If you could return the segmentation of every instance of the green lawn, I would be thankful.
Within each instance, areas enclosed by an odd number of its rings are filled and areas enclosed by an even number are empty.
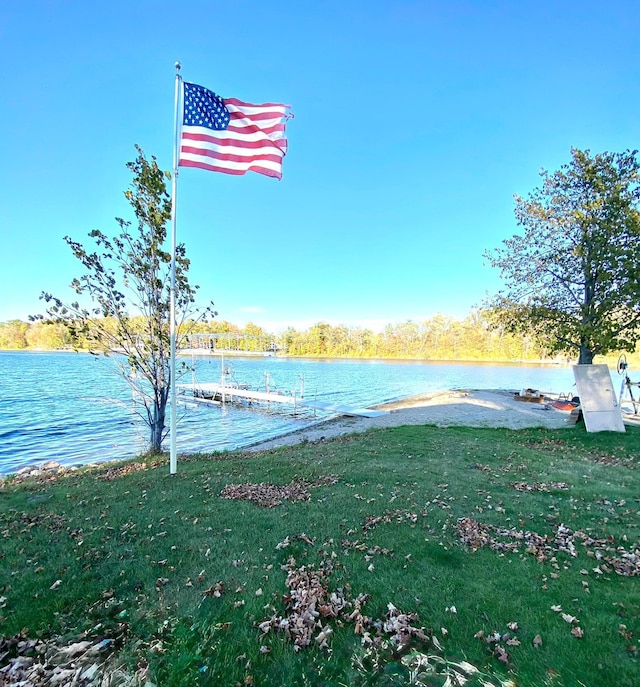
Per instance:
[[[637,640],[640,630],[640,567],[638,533],[640,522],[639,427],[624,433],[587,434],[582,426],[557,431],[449,428],[412,425],[256,454],[231,453],[180,460],[178,476],[169,476],[166,460],[120,464],[20,482],[7,480],[0,490],[0,628],[0,663],[6,672],[24,658],[24,669],[84,670],[85,684],[214,685],[442,685],[459,663],[482,672],[467,684],[633,687],[640,685]]]

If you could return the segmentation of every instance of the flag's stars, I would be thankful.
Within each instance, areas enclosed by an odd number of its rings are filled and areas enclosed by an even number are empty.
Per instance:
[[[223,130],[227,128],[230,120],[230,114],[226,107],[222,98],[211,91],[201,86],[184,82],[184,125],[191,126],[200,126],[216,130]]]

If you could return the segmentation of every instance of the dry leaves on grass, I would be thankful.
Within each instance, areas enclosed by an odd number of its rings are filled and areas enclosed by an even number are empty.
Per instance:
[[[633,455],[616,455],[595,451],[592,453],[588,453],[582,456],[582,460],[599,464],[615,466],[621,466],[633,469],[637,467],[637,456]],[[547,453],[553,452],[560,453],[565,453],[571,449],[564,440],[558,440],[547,439],[535,441],[527,441],[525,445],[535,450],[541,450]]]
[[[579,638],[584,638],[584,630],[579,626],[579,622],[578,618],[570,614],[563,612],[561,605],[552,605],[551,610],[559,614],[562,619],[571,626],[571,633],[574,637]]]
[[[520,646],[521,642],[515,633],[518,631],[518,623],[514,621],[507,624],[508,631],[504,632],[494,631],[487,635],[483,629],[477,632],[474,637],[483,641],[486,645],[492,655],[500,662],[506,665],[510,665],[510,655],[507,647],[515,647]]]
[[[224,594],[225,590],[224,582],[218,581],[217,583],[211,586],[202,593],[206,596],[217,598],[219,598]]]
[[[52,460],[40,465],[26,466],[7,479],[0,478],[0,487],[4,486],[5,482],[15,485],[29,481],[39,484],[43,484],[56,482],[58,477],[63,475],[68,478],[72,475],[81,476],[87,472],[83,468],[95,470],[97,478],[106,481],[111,481],[131,474],[160,466],[167,462],[162,457],[144,462],[138,461],[122,465],[118,460],[98,466],[90,464],[86,466],[81,465],[65,466]]]
[[[352,599],[344,588],[340,587],[330,592],[328,588],[329,578],[333,569],[331,561],[327,561],[318,568],[311,565],[298,567],[295,560],[291,558],[282,568],[287,572],[285,585],[289,591],[283,596],[286,608],[285,614],[274,613],[272,617],[258,624],[263,638],[271,632],[281,634],[293,643],[297,651],[314,643],[321,648],[328,649],[333,629],[329,621],[333,620],[342,625],[348,623],[353,625],[354,633],[361,636],[363,645],[370,646],[380,642],[383,636],[390,643],[395,654],[401,654],[415,641],[432,645],[439,649],[439,644],[431,632],[415,625],[419,619],[417,615],[403,613],[390,603],[384,619],[373,620],[363,613],[363,606],[369,597],[363,593]]]
[[[524,547],[526,553],[533,555],[541,562],[551,559],[559,551],[567,553],[572,557],[578,557],[576,543],[581,542],[589,555],[602,562],[598,567],[599,574],[613,571],[622,576],[631,577],[640,575],[640,551],[637,547],[630,551],[621,546],[614,546],[612,537],[596,539],[581,531],[574,531],[562,524],[557,525],[555,536],[544,536],[533,532],[495,526],[480,522],[472,518],[462,518],[457,521],[456,532],[460,540],[474,551],[486,546],[492,550],[503,553],[520,551]]]
[[[399,510],[387,511],[383,514],[378,516],[367,516],[364,524],[361,529],[366,532],[372,530],[380,524],[409,522],[411,524],[416,524],[418,520],[418,514],[414,512],[400,509]]]
[[[255,483],[229,484],[222,489],[220,497],[232,500],[247,500],[266,508],[272,508],[280,505],[285,501],[291,502],[310,501],[310,490],[318,487],[336,484],[338,480],[333,475],[310,482],[306,480],[294,480],[287,485],[282,486],[266,483]]]
[[[100,472],[97,477],[103,481],[111,481],[125,477],[132,474],[160,466],[164,463],[163,458],[146,462],[135,462],[123,465],[115,465]]]
[[[50,511],[42,511],[34,513],[21,512],[10,510],[3,514],[1,518],[11,529],[2,530],[2,537],[7,538],[17,535],[28,535],[31,530],[36,527],[43,527],[47,532],[56,533],[63,531],[68,528],[69,520],[65,517]]]
[[[548,482],[541,482],[530,484],[523,481],[515,481],[511,486],[518,491],[527,493],[536,492],[549,492],[553,490],[566,490],[570,489],[570,485],[564,482],[558,482],[554,481]]]
[[[393,551],[390,549],[358,540],[343,539],[341,542],[341,546],[344,551],[348,551],[351,550],[361,552],[365,554],[365,560],[369,561],[371,557],[375,555],[388,556],[393,555]]]
[[[323,624],[328,618],[337,618],[345,608],[350,606],[359,608],[366,598],[360,597],[352,604],[346,599],[343,588],[331,593],[328,590],[328,578],[332,569],[331,561],[316,569],[313,565],[297,567],[295,559],[291,557],[281,568],[287,572],[285,585],[289,591],[284,596],[286,611],[285,615],[274,614],[271,618],[260,623],[258,627],[264,636],[271,631],[280,633],[293,642],[296,650],[308,646],[314,641],[323,648],[328,646],[327,641],[332,631],[330,627]]]
[[[276,545],[276,550],[281,550],[290,546],[293,541],[301,541],[305,543],[310,546],[315,546],[315,539],[312,539],[303,532],[296,535],[287,535],[284,540],[283,540]]]
[[[86,640],[66,643],[59,639],[39,640],[29,639],[24,632],[14,636],[0,638],[0,686],[5,687],[50,687],[66,685],[77,687],[93,687],[116,684],[134,687],[145,685],[152,687],[147,677],[146,668],[142,668],[134,674],[126,673],[117,665],[114,654],[114,639]]]
[[[593,454],[585,456],[584,460],[598,464],[610,466],[621,466],[630,469],[635,469],[637,466],[637,459],[634,455],[616,456],[604,453],[600,454]]]
[[[403,653],[410,647],[414,640],[418,640],[422,643],[431,643],[436,649],[442,650],[436,638],[432,634],[431,632],[413,625],[419,621],[419,617],[417,613],[405,613],[396,608],[391,602],[387,606],[388,610],[386,614],[382,627],[383,631],[388,634],[396,655]],[[378,623],[374,623],[375,628]]]

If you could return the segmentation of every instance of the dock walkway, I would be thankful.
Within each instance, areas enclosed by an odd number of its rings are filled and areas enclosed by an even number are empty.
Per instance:
[[[320,401],[310,401],[293,394],[279,393],[271,391],[255,391],[240,385],[236,386],[217,383],[198,383],[194,385],[178,385],[178,389],[181,394],[192,393],[194,401],[199,402],[221,404],[239,399],[251,402],[268,404],[275,403],[286,404],[291,406],[350,416],[375,418],[386,415],[385,411],[367,408],[357,408],[342,404]]]

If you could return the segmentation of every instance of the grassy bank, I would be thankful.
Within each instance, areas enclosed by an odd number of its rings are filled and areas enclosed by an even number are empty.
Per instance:
[[[180,461],[178,476],[169,477],[166,463],[132,463],[18,483],[7,481],[0,491],[0,619],[3,638],[0,653],[5,670],[40,670],[75,671],[86,683],[182,685],[443,685],[445,672],[476,668],[492,684],[632,687],[638,684],[637,638],[640,633],[638,530],[640,523],[639,428],[620,434],[586,434],[582,426],[558,431],[448,428],[410,426],[256,454],[230,454]],[[437,662],[438,678],[427,674]]]

